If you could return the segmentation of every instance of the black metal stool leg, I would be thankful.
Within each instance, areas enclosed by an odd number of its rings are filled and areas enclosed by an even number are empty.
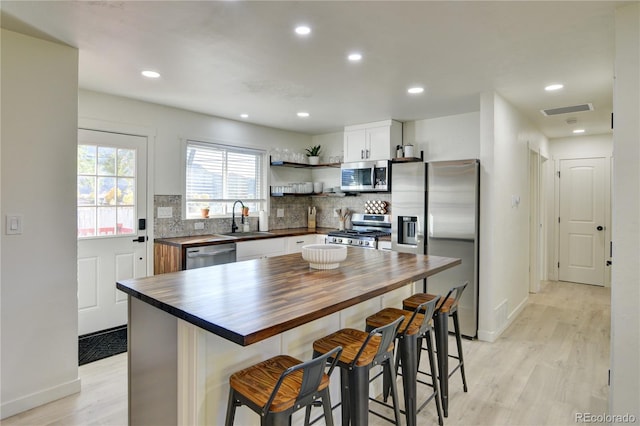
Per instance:
[[[457,311],[451,315],[453,319],[456,339],[460,369],[462,378],[464,392],[467,392],[467,385],[465,372],[464,365],[463,353],[462,348],[461,336],[458,317]]]
[[[236,407],[236,400],[233,388],[230,388],[229,392],[229,396],[228,400],[226,417],[225,424],[225,426],[232,426],[234,422]]]
[[[325,424],[327,426],[334,426],[332,411],[331,406],[330,391],[328,387],[321,393]],[[304,424],[308,426],[308,421]]]
[[[388,377],[390,383],[392,400],[393,400],[393,404],[395,424],[398,426],[401,425],[400,416],[399,403],[398,399],[396,378],[397,378],[394,366],[391,359],[387,359],[383,372],[385,372]]]
[[[342,425],[348,426],[350,421],[350,391],[349,376],[348,371],[343,368],[340,368],[341,388],[341,411]]]
[[[448,417],[448,335],[448,313],[439,312],[434,318],[438,365],[438,375],[440,386],[443,413],[444,417]]]
[[[368,413],[369,409],[368,405],[369,401],[369,366],[364,367],[353,367],[349,372],[349,394],[351,421],[351,426],[366,426],[368,423]],[[395,384],[391,382],[392,390]]]
[[[416,426],[417,406],[416,398],[417,390],[417,376],[418,368],[417,359],[418,351],[417,340],[417,335],[406,335],[399,339],[399,352],[402,368],[403,386],[405,402],[405,411],[407,426]]]
[[[436,365],[435,361],[433,344],[432,339],[430,331],[426,336],[427,350],[429,358],[431,378],[432,380],[432,385],[435,395],[435,400],[437,409],[438,419],[439,426],[443,426],[443,414],[442,412],[440,396],[436,370]]]

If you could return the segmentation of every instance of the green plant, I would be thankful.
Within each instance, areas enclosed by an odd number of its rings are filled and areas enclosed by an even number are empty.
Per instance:
[[[307,156],[319,156],[321,148],[321,145],[316,145],[318,146],[313,146],[309,148],[306,149]]]

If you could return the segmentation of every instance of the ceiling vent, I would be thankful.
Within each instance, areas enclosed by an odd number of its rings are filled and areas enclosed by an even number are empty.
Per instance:
[[[552,116],[564,114],[574,113],[578,112],[591,111],[593,110],[593,106],[590,102],[586,104],[584,104],[564,107],[548,109],[541,110],[541,113],[546,116]]]

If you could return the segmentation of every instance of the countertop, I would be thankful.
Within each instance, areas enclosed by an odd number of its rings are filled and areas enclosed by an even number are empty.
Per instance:
[[[289,228],[287,229],[272,230],[264,234],[257,234],[251,231],[248,235],[241,232],[236,232],[234,236],[229,236],[222,234],[210,234],[206,235],[164,238],[158,238],[154,239],[154,243],[164,244],[184,248],[195,247],[199,246],[221,244],[225,243],[246,241],[269,238],[273,238],[314,234],[325,234],[336,229],[332,228],[317,228],[313,229],[305,228]]]
[[[460,264],[460,259],[355,248],[348,247],[348,257],[337,270],[312,270],[299,253],[182,271],[141,278],[117,281],[117,289],[175,316],[240,345],[246,346],[365,301]]]

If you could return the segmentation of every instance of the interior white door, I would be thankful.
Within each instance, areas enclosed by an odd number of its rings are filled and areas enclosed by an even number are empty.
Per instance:
[[[146,194],[147,182],[147,137],[80,129],[78,133],[78,172],[77,187],[78,209],[78,277],[79,335],[127,324],[127,299],[125,294],[115,288],[116,280],[146,276],[147,267]]]
[[[560,189],[559,280],[603,286],[604,282],[605,256],[605,247],[606,241],[604,229],[605,225],[605,158],[582,159],[560,160]]]

